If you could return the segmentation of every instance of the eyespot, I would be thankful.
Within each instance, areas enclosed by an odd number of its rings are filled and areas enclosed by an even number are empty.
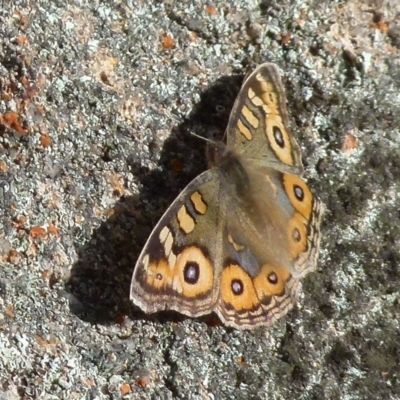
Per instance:
[[[172,279],[169,268],[168,264],[165,260],[161,260],[157,263],[153,262],[148,264],[148,272],[146,276],[146,283],[154,289],[161,290],[165,290],[168,284],[170,284]]]
[[[272,112],[266,113],[265,122],[267,139],[270,146],[276,157],[283,163],[287,165],[294,165],[294,160],[290,143],[289,134],[282,121],[281,116],[277,113]]]
[[[238,265],[236,264],[228,264],[223,270],[221,276],[221,284],[220,291],[222,300],[227,306],[232,308],[239,312],[242,311],[250,310],[256,307],[259,303],[254,287],[252,279],[249,274]]]
[[[184,268],[183,274],[185,282],[193,285],[197,283],[199,279],[200,275],[200,268],[198,263],[194,262],[187,262]]]
[[[307,237],[308,234],[307,229],[307,221],[300,213],[296,212],[294,216],[289,220],[287,233],[289,241],[289,246],[291,253],[292,259],[297,259],[300,254],[307,251],[308,244]]]
[[[302,238],[301,235],[301,234],[298,228],[296,227],[294,227],[291,233],[291,234],[293,241],[298,242],[300,242]]]
[[[299,177],[295,175],[287,174],[282,174],[283,185],[286,193],[293,207],[308,221],[311,216],[313,204],[313,195],[311,191],[305,182]]]
[[[268,274],[267,278],[268,282],[272,284],[272,285],[276,285],[278,282],[278,277],[275,272],[272,272]]]
[[[296,197],[299,201],[303,201],[304,199],[304,194],[303,190],[300,186],[296,185],[293,186],[293,191]]]
[[[186,297],[194,297],[199,296],[211,291],[214,283],[214,270],[210,260],[203,251],[203,250],[195,246],[191,246],[184,249],[177,257],[176,265],[173,272],[174,276],[174,280],[172,286],[174,290]]]
[[[231,283],[231,285],[232,293],[237,296],[239,296],[242,294],[243,294],[244,289],[242,281],[237,279],[233,279]]]
[[[285,146],[285,142],[281,129],[277,126],[273,126],[273,134],[275,141],[279,147],[283,149]]]
[[[290,271],[286,268],[282,266],[278,266],[269,264],[264,264],[260,271],[254,279],[254,287],[258,297],[261,301],[266,298],[278,295],[282,295],[285,291],[285,286],[291,275]]]

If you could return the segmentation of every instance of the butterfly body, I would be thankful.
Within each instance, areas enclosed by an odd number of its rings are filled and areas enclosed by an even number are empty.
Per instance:
[[[168,308],[193,317],[215,312],[226,325],[241,329],[252,328],[263,325],[270,326],[294,305],[304,274],[315,269],[320,237],[319,229],[322,206],[302,179],[302,167],[299,147],[288,129],[285,99],[276,66],[266,63],[257,68],[245,81],[231,114],[226,135],[226,143],[212,141],[207,147],[207,157],[210,168],[192,181],[171,205],[154,229],[143,249],[136,264],[131,286],[131,300],[148,314]]]

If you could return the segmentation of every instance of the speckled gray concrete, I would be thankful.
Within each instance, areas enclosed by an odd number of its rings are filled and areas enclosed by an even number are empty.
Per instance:
[[[215,7],[201,1],[130,2],[52,1],[4,2],[0,11],[0,77],[1,81],[0,194],[2,213],[0,236],[0,399],[10,399],[360,399],[400,399],[400,317],[400,86],[398,1],[274,1],[228,0]],[[271,329],[239,332],[205,320],[185,319],[175,315],[144,316],[128,300],[129,284],[135,260],[151,228],[180,189],[205,167],[202,144],[187,133],[190,129],[202,135],[221,136],[246,67],[266,61],[276,62],[282,70],[293,130],[301,144],[308,182],[326,203],[322,247],[318,270],[306,278],[299,306]]]

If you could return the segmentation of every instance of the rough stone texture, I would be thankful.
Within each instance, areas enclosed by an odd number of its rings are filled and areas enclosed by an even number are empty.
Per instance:
[[[2,212],[0,235],[0,399],[19,399],[396,399],[400,399],[400,331],[399,327],[400,247],[400,6],[397,0],[367,1],[282,0],[278,1],[227,0],[223,2],[183,1],[23,1],[4,1],[0,10],[0,204]],[[297,308],[270,330],[234,331],[208,319],[191,320],[174,315],[144,316],[128,300],[130,278],[136,258],[152,227],[180,189],[205,168],[202,143],[187,132],[221,138],[231,106],[247,68],[265,61],[277,62],[282,71],[293,131],[301,144],[308,182],[326,203],[319,269],[305,279],[302,298]]]

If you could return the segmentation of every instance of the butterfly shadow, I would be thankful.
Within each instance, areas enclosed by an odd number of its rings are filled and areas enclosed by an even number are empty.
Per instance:
[[[235,99],[240,89],[243,74],[220,78],[201,94],[200,100],[190,115],[178,126],[174,129],[163,145],[158,163],[159,167],[151,170],[143,166],[149,163],[151,155],[139,160],[132,156],[127,158],[127,167],[136,176],[141,192],[136,196],[120,196],[110,213],[110,217],[94,231],[88,243],[77,248],[78,259],[72,268],[70,277],[66,285],[71,312],[83,320],[95,324],[106,325],[123,322],[125,315],[134,320],[151,319],[174,321],[186,319],[174,312],[163,312],[148,316],[143,313],[129,301],[130,283],[136,261],[142,248],[156,223],[177,195],[190,181],[207,168],[205,158],[205,149],[206,141],[194,136],[191,132],[207,138],[222,138]]]

